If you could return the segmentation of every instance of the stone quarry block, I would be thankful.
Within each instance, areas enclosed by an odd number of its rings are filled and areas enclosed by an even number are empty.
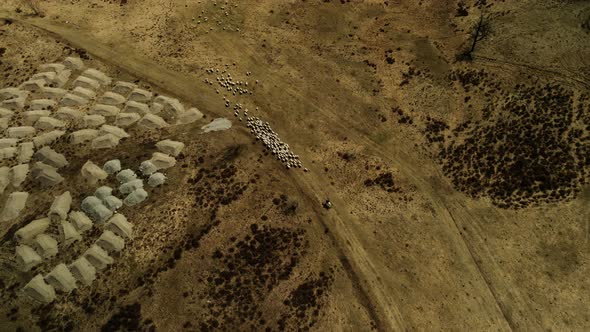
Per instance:
[[[36,128],[29,126],[22,126],[18,127],[12,127],[7,129],[6,132],[6,136],[10,138],[22,138],[31,137],[35,136],[36,132]]]
[[[119,191],[123,194],[128,194],[136,190],[136,189],[143,188],[143,180],[141,179],[136,179],[128,182],[124,183],[119,186]]]
[[[82,211],[92,220],[97,223],[101,224],[105,222],[113,215],[112,211],[105,206],[100,199],[94,196],[90,196],[85,198],[82,202],[81,207]]]
[[[49,165],[58,169],[66,166],[70,163],[66,159],[64,155],[57,152],[47,146],[45,146],[37,151],[34,156],[37,160]]]
[[[63,121],[74,121],[82,118],[84,114],[80,111],[69,107],[60,107],[56,113],[55,114],[55,118],[56,118]]]
[[[163,105],[163,109],[161,113],[161,116],[166,119],[176,119],[180,116],[185,112],[184,106],[182,104],[178,99],[164,96],[158,96],[154,101],[162,105]]]
[[[11,120],[15,113],[14,111],[3,108],[0,108],[0,118],[5,119]]]
[[[126,169],[117,173],[116,178],[121,184],[124,183],[137,179],[137,174],[136,176],[135,172],[130,169]]]
[[[41,95],[43,98],[52,99],[57,99],[61,98],[68,93],[67,92],[66,90],[61,88],[47,87],[43,87],[39,90],[41,91]]]
[[[69,266],[70,270],[76,279],[86,286],[90,285],[96,278],[96,270],[92,264],[83,256],[76,260]]]
[[[10,175],[10,168],[5,166],[1,166],[3,167],[0,167],[0,195],[3,194],[6,188],[10,183],[11,182]]]
[[[58,73],[66,69],[66,67],[64,64],[58,63],[50,63],[48,64],[43,64],[39,66],[39,70],[42,72],[53,72]]]
[[[101,186],[95,190],[94,195],[95,196],[102,200],[103,200],[107,197],[112,195],[113,190],[111,187],[105,186]]]
[[[112,83],[112,79],[109,77],[104,73],[98,70],[91,68],[89,68],[82,72],[82,76],[88,77],[99,82],[100,84],[105,85],[109,85]]]
[[[27,111],[23,113],[23,117],[26,124],[31,125],[32,125],[39,120],[38,119],[45,116],[49,116],[51,115],[51,111],[47,110],[37,110],[35,111]]]
[[[133,83],[128,82],[118,81],[117,83],[116,81],[114,88],[111,90],[114,92],[124,96],[128,96],[133,90],[137,88],[137,85]]]
[[[108,173],[107,173],[102,169],[91,161],[89,159],[83,166],[81,170],[81,175],[85,178],[88,183],[92,184],[96,184],[99,180],[104,180],[108,177]]]
[[[115,159],[107,161],[103,166],[103,169],[106,173],[110,174],[114,174],[120,171],[121,169],[121,165],[120,160],[116,159]]]
[[[15,156],[17,152],[17,148],[15,147],[8,147],[4,148],[1,148],[0,151],[0,160],[10,159],[14,157]]]
[[[15,239],[20,242],[24,243],[32,241],[36,236],[43,233],[48,229],[50,222],[49,218],[43,218],[32,221],[26,225],[15,232]]]
[[[145,129],[159,129],[164,128],[168,126],[168,123],[162,118],[154,114],[147,114],[143,116],[143,117],[138,123],[139,126]]]
[[[9,195],[7,200],[4,206],[4,208],[0,214],[0,221],[4,222],[16,219],[20,214],[23,209],[24,209],[29,196],[28,192],[14,192]]]
[[[79,76],[74,80],[73,85],[75,87],[80,87],[93,90],[96,90],[100,88],[100,84],[97,80],[84,76]]]
[[[1,118],[0,116],[0,131],[2,131],[8,128],[10,118]]]
[[[18,148],[17,157],[17,161],[20,163],[29,163],[32,158],[34,154],[34,143],[32,142],[25,142],[20,144],[19,144]]]
[[[71,75],[71,71],[66,69],[58,73],[53,81],[53,85],[60,88],[66,85],[69,80]]]
[[[57,104],[58,103],[54,100],[50,99],[38,99],[30,101],[29,110],[52,110],[56,108]]]
[[[195,122],[203,118],[203,114],[199,110],[195,108],[191,108],[177,117],[177,122],[175,123],[179,125],[183,124],[187,124]]]
[[[48,85],[54,82],[57,76],[57,73],[52,71],[47,71],[49,72],[43,72],[35,74],[31,77],[31,81],[40,80],[44,81],[44,85]]]
[[[14,87],[7,87],[9,88],[4,88],[0,89],[0,101],[2,101],[8,99],[9,99],[20,96],[20,94],[22,90],[18,88]]]
[[[128,98],[129,101],[132,101],[145,103],[149,102],[152,98],[152,92],[151,92],[147,90],[136,88],[130,94]]]
[[[149,160],[159,169],[166,169],[172,167],[176,164],[176,161],[174,157],[158,152],[154,152],[151,159]]]
[[[60,233],[62,241],[66,246],[68,246],[75,242],[80,241],[82,240],[82,236],[80,234],[76,229],[70,222],[66,220],[62,220],[60,223]]]
[[[82,106],[88,103],[88,99],[72,93],[66,93],[60,101],[60,105],[64,106],[68,106],[72,107],[77,106]]]
[[[98,137],[93,140],[91,144],[91,148],[94,149],[108,149],[116,147],[119,144],[120,138],[114,135],[109,133],[110,134],[105,134]]]
[[[65,191],[62,195],[56,196],[49,210],[48,217],[53,222],[57,222],[66,219],[68,215],[69,209],[70,211],[72,201],[72,197],[69,191]]]
[[[113,92],[105,92],[99,100],[99,103],[106,105],[120,105],[124,103],[125,103],[126,99],[125,97],[117,93]]]
[[[201,130],[205,133],[216,131],[220,131],[229,129],[232,125],[231,121],[227,119],[223,118],[216,118],[208,124],[201,127]]]
[[[151,161],[147,160],[141,163],[139,168],[140,172],[142,172],[143,175],[149,175],[157,171],[158,169]]]
[[[21,245],[16,246],[16,262],[20,270],[24,272],[28,271],[43,262],[42,258],[34,249],[27,245]]]
[[[65,180],[58,172],[57,174],[57,169],[53,167],[42,162],[36,162],[31,171],[31,173],[33,180],[39,183],[43,186],[51,187],[60,183]]]
[[[103,135],[107,134],[111,134],[115,136],[120,139],[130,137],[130,136],[124,129],[114,126],[104,124],[106,125],[101,126],[100,130],[100,134]]]
[[[69,214],[69,220],[78,232],[81,233],[85,232],[91,229],[93,224],[89,217],[83,212],[81,211],[71,211]]]
[[[123,202],[118,198],[112,195],[110,196],[108,196],[103,199],[102,200],[104,205],[112,211],[114,212],[119,209],[123,206]]]
[[[144,189],[140,188],[127,195],[123,202],[127,206],[133,206],[141,203],[147,199],[148,195],[148,194]]]
[[[0,107],[4,108],[9,110],[18,111],[22,110],[26,102],[26,97],[15,97],[17,98],[8,99],[1,102],[0,103]]]
[[[133,101],[128,101],[125,108],[125,112],[132,113],[137,113],[143,115],[150,113],[150,110],[148,105],[147,104]]]
[[[19,139],[15,138],[0,138],[0,148],[15,147],[16,147],[19,141]]]
[[[36,128],[40,130],[51,130],[55,129],[60,128],[60,129],[66,127],[66,123],[58,119],[56,119],[52,117],[41,117],[35,124],[35,128]]]
[[[123,238],[108,230],[105,230],[102,234],[97,241],[97,245],[109,252],[119,252],[125,248],[125,242]]]
[[[92,115],[86,115],[82,117],[83,126],[87,128],[95,128],[100,126],[106,122],[106,120],[104,116],[96,114]]]
[[[178,99],[174,98],[169,98],[163,103],[164,107],[164,111],[168,111],[176,117],[180,115],[185,112],[184,106],[182,104]]]
[[[166,179],[165,175],[161,173],[158,172],[151,175],[148,180],[148,185],[151,187],[157,187],[165,183]]]
[[[160,103],[155,102],[153,103],[152,103],[150,107],[150,111],[148,111],[152,114],[156,114],[156,115],[161,113],[164,109],[164,105]]]
[[[167,139],[168,140],[164,140],[157,143],[156,146],[162,153],[170,155],[175,157],[179,155],[182,151],[184,149],[185,145],[184,143]]]
[[[46,234],[40,234],[35,237],[35,244],[38,252],[42,258],[49,258],[57,255],[58,251],[58,243],[55,239],[50,236]]]
[[[94,244],[82,255],[98,270],[102,270],[104,269],[114,262],[113,258],[109,256],[107,252],[96,244]]]
[[[72,291],[77,288],[76,283],[76,279],[70,270],[65,264],[61,263],[54,267],[45,278],[45,281],[50,285],[56,289],[68,293]]]
[[[120,108],[117,107],[117,106],[101,104],[97,104],[90,110],[89,114],[96,114],[101,115],[105,117],[114,117],[118,114],[120,113]]]
[[[132,235],[133,225],[128,222],[125,216],[117,213],[113,215],[113,217],[109,219],[108,223],[106,224],[106,228],[116,234],[124,238],[131,238],[133,234]]]
[[[31,92],[40,91],[43,86],[45,86],[46,82],[44,79],[32,79],[34,80],[29,80],[24,82],[20,85],[20,89],[23,90]]]
[[[25,180],[29,172],[29,165],[27,164],[20,164],[11,168],[11,182],[13,187],[15,188],[19,188]]]
[[[45,282],[43,276],[40,274],[38,274],[28,283],[23,287],[23,293],[29,297],[37,301],[44,303],[50,303],[54,301],[56,296],[54,288],[50,285]]]
[[[36,148],[40,148],[52,144],[65,134],[65,131],[59,130],[54,130],[37,136],[33,138],[33,142]]]
[[[80,144],[91,141],[98,137],[99,133],[99,131],[95,129],[83,129],[74,132],[70,134],[70,142],[73,144]]]
[[[127,127],[131,126],[137,122],[141,117],[139,114],[135,113],[118,113],[116,117],[115,124],[120,127]]]
[[[96,97],[96,92],[93,90],[89,88],[85,88],[81,86],[78,86],[73,89],[71,93],[87,100],[90,100]]]

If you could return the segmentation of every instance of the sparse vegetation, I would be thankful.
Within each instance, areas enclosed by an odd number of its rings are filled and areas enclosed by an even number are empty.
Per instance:
[[[377,144],[382,144],[386,142],[389,138],[389,136],[387,132],[382,131],[374,134],[372,138]]]
[[[461,17],[468,16],[469,13],[468,13],[466,5],[463,1],[460,1],[458,4],[458,6],[456,16]]]
[[[41,2],[38,0],[27,0],[27,3],[31,10],[32,10],[32,14],[35,16],[43,17],[45,16],[44,13],[40,7],[39,3]]]

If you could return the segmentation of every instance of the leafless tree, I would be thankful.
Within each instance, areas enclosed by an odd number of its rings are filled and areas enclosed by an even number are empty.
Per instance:
[[[474,24],[470,30],[470,40],[469,38],[470,45],[457,55],[457,59],[461,61],[469,61],[473,59],[472,54],[476,47],[477,43],[485,38],[490,34],[491,30],[489,22],[489,17],[482,12],[478,21]]]

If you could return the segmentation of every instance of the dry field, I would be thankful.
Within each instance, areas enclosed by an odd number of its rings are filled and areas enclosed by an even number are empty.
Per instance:
[[[197,107],[206,117],[198,122],[149,135],[138,133],[107,154],[75,149],[64,144],[56,147],[70,159],[71,182],[50,191],[26,183],[36,202],[16,221],[1,226],[0,331],[114,331],[119,330],[176,331],[330,331],[465,330],[582,331],[590,329],[590,110],[590,5],[585,1],[530,0],[522,1],[466,0],[379,1],[163,0],[4,0],[0,5],[0,88],[19,85],[37,71],[39,65],[76,55],[118,80],[136,81],[151,91],[171,95]],[[14,270],[14,230],[49,208],[53,196],[66,189],[78,200],[91,189],[75,180],[81,166],[90,158],[102,164],[114,154],[125,163],[136,163],[153,152],[155,142],[167,138],[181,140],[187,145],[166,183],[128,216],[137,234],[115,261],[91,286],[81,286],[70,294],[59,294],[53,303],[41,305],[23,296],[20,289],[37,273],[46,273],[55,260],[26,273]],[[237,102],[271,125],[310,171],[287,169],[262,146],[232,111]],[[218,68],[249,84],[250,93],[233,95],[217,85]],[[457,58],[471,43],[471,32],[482,16],[487,29],[466,61]],[[198,128],[217,117],[232,119],[232,129],[203,135]],[[334,208],[325,210],[321,203],[329,198]]]

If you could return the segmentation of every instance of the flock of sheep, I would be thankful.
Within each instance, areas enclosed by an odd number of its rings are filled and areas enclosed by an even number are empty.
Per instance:
[[[298,155],[291,151],[289,145],[281,140],[276,132],[270,127],[269,123],[249,115],[249,110],[240,103],[235,102],[233,107],[234,115],[240,122],[243,120],[242,113],[246,120],[246,126],[250,129],[250,133],[254,135],[255,139],[261,141],[265,147],[269,149],[272,154],[289,169],[294,168],[301,168],[302,164]],[[244,95],[252,95],[253,91],[248,87],[252,85],[247,81],[234,79],[227,69],[211,68],[206,68],[205,73],[212,75],[216,75],[216,81],[218,86],[235,96]],[[226,108],[231,107],[232,103],[226,96],[222,96]],[[204,83],[213,86],[213,81],[205,77]],[[250,76],[251,72],[247,71],[245,76]],[[216,88],[216,93],[220,95],[220,90]],[[259,80],[255,80],[255,85],[259,84]],[[309,171],[305,167],[304,171]]]

